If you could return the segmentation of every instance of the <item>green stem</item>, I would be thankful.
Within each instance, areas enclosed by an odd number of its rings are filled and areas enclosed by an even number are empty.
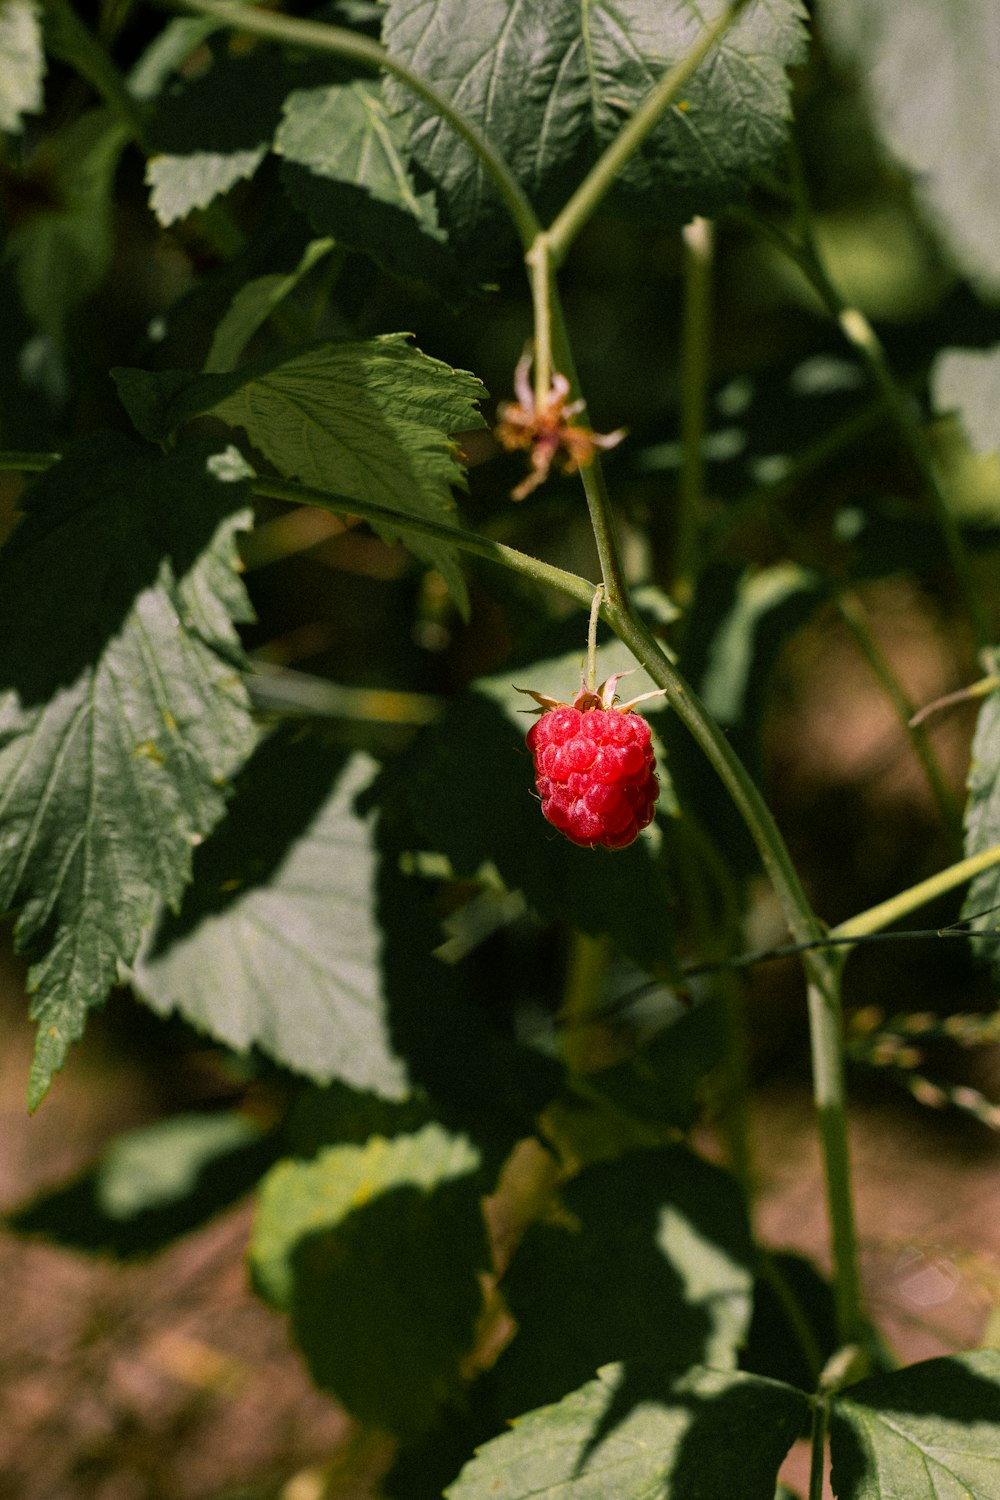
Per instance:
[[[836,608],[850,631],[884,693],[889,700],[922,768],[944,826],[956,848],[960,848],[962,840],[962,813],[941,768],[925,728],[913,722],[915,707],[900,684],[872,631],[862,602],[852,590],[836,590],[834,597]]]
[[[478,534],[431,520],[412,516],[383,506],[274,478],[259,477],[251,481],[250,488],[256,494],[279,499],[290,503],[311,505],[339,516],[354,515],[377,525],[384,525],[401,534],[426,536],[449,544],[461,550],[505,566],[527,578],[556,590],[573,599],[585,609],[590,609],[596,586],[582,577],[551,565],[509,546]]]
[[[44,472],[61,460],[61,454],[55,453],[16,451],[0,451],[0,471],[26,472]]]
[[[586,679],[586,687],[591,694],[595,694],[597,689],[597,631],[603,587],[599,586],[595,591],[590,614],[588,629],[588,645]]]
[[[485,136],[430,82],[390,55],[380,43],[345,28],[299,19],[276,12],[235,4],[230,0],[180,0],[185,9],[211,17],[229,27],[290,45],[325,52],[392,75],[419,97],[466,142],[490,176],[511,217],[526,252],[543,228],[513,172]]]
[[[836,1270],[835,1291],[840,1338],[844,1343],[862,1340],[864,1328],[848,1155],[840,993],[841,956],[816,949],[802,955],[807,977],[814,1096],[824,1163],[827,1200]],[[810,905],[784,841],[763,796],[717,724],[642,623],[626,609],[608,599],[603,612],[607,621],[658,685],[721,778],[756,845],[797,943],[818,943],[826,936]]]
[[[808,1500],[823,1500],[826,1440],[829,1416],[829,1402],[823,1394],[814,1398],[811,1431],[810,1471],[808,1495]]]
[[[552,269],[548,253],[548,242],[545,234],[541,233],[536,238],[525,257],[528,268],[533,307],[534,371],[534,390],[536,406],[541,406],[549,397],[553,374],[552,323],[552,304],[555,293]],[[562,369],[562,373],[570,379],[568,370]]]
[[[664,74],[607,148],[549,227],[547,235],[552,263],[558,268],[582,227],[588,222],[629,161],[661,119],[710,50],[719,42],[746,4],[748,0],[734,0],[703,33],[687,54]]]
[[[628,606],[628,584],[620,561],[621,555],[614,515],[601,463],[596,459],[580,472],[599,561],[606,600],[620,606]],[[568,378],[573,398],[583,399],[580,383],[557,284],[548,263],[545,298],[551,323],[552,356],[555,367]],[[588,417],[585,404],[579,420],[587,423]]]
[[[590,935],[577,930],[570,934],[570,947],[560,1013],[562,1021],[562,1057],[570,1074],[581,1075],[593,1070],[596,1060],[594,1052],[595,1035],[593,1022],[600,1012],[603,986],[611,951],[610,939],[606,934]]]
[[[683,229],[685,294],[681,343],[681,416],[682,462],[679,480],[679,502],[671,595],[682,609],[687,609],[693,600],[698,570],[699,531],[703,507],[704,481],[704,444],[710,359],[711,289],[714,234],[711,222],[697,217]]]
[[[829,936],[837,938],[860,938],[882,930],[922,906],[991,868],[1000,865],[1000,843],[953,864],[932,876],[830,929]]]

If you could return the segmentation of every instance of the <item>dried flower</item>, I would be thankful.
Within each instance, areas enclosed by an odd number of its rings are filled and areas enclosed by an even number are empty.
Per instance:
[[[512,491],[513,500],[522,500],[545,481],[553,464],[561,473],[572,474],[589,465],[598,450],[607,450],[617,445],[625,437],[625,428],[606,434],[598,434],[588,427],[574,424],[571,420],[583,410],[584,401],[568,402],[570,387],[565,375],[553,374],[550,391],[537,407],[530,380],[531,354],[527,351],[518,362],[513,376],[517,402],[502,403],[498,411],[497,439],[505,449],[531,451],[531,471],[525,480]]]

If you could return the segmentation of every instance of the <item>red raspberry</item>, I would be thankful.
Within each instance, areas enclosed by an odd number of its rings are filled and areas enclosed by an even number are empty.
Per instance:
[[[547,708],[527,733],[527,744],[535,760],[537,788],[545,818],[577,845],[615,849],[627,847],[653,819],[659,791],[649,724],[628,705],[623,708],[613,706],[615,678],[596,692],[581,691],[572,704],[558,704],[533,694]]]

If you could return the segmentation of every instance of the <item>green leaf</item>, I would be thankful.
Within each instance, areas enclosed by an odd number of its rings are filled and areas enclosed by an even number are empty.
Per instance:
[[[519,1418],[511,1431],[485,1444],[445,1494],[452,1500],[634,1500],[774,1500],[778,1468],[808,1417],[807,1397],[791,1388],[751,1375],[696,1369],[673,1381],[667,1372],[626,1363],[606,1367],[592,1380],[560,1401]]]
[[[204,442],[180,446],[166,458],[119,436],[100,434],[82,442],[34,484],[25,497],[25,516],[0,558],[0,908],[21,907],[15,934],[20,948],[45,949],[28,974],[39,1035],[28,1095],[37,1104],[84,1026],[87,1010],[104,999],[121,965],[130,963],[160,902],[176,903],[190,875],[192,849],[224,814],[226,782],[251,751],[256,738],[240,673],[242,657],[233,623],[251,616],[236,568],[234,533],[250,523],[245,486],[223,480],[219,456]]]
[[[199,17],[179,17],[167,23],[162,30],[148,45],[130,71],[127,79],[129,91],[135,99],[145,103],[155,99],[185,61],[214,33],[222,28],[223,23],[213,18]],[[236,3],[252,3],[252,0],[236,0]]]
[[[530,702],[512,683],[570,699],[579,687],[581,652],[541,661],[475,682],[473,689],[453,699],[440,719],[420,734],[398,764],[399,777],[428,847],[445,853],[459,876],[474,877],[483,864],[494,864],[508,890],[520,890],[540,916],[566,920],[590,934],[610,933],[624,953],[646,968],[671,959],[672,927],[665,879],[657,858],[658,830],[650,828],[630,847],[612,854],[573,846],[546,823],[539,810],[531,759],[523,740],[532,721]],[[636,664],[625,647],[615,641],[601,648],[598,659],[600,677],[631,670]],[[654,685],[637,670],[622,690],[636,696]],[[658,756],[662,803],[670,806],[669,775],[663,758]]]
[[[487,394],[476,378],[421,353],[400,333],[365,341],[317,345],[297,354],[250,364],[234,374],[196,376],[181,372],[115,371],[119,392],[134,422],[146,437],[161,439],[194,416],[209,412],[246,431],[249,438],[282,475],[347,498],[378,503],[414,516],[447,523],[454,520],[453,486],[464,490],[466,482],[451,434],[485,425],[476,405]],[[454,598],[466,608],[467,594],[456,548],[431,540],[408,536],[407,546],[443,575]],[[398,538],[392,527],[379,530],[390,541]]]
[[[406,1094],[406,1070],[390,1044],[380,961],[380,936],[374,913],[376,860],[370,822],[354,813],[354,799],[375,771],[374,762],[359,752],[344,764],[318,741],[280,734],[264,743],[242,773],[224,825],[195,855],[193,881],[176,916],[165,914],[138,957],[133,976],[139,993],[160,1014],[178,1009],[186,1018],[238,1051],[256,1046],[281,1063],[321,1082],[335,1078],[392,1099]]]
[[[903,6],[894,0],[823,0],[818,9],[823,34],[838,57],[852,66],[862,79],[874,123],[891,155],[912,174],[913,189],[959,269],[988,294],[1000,292],[1000,201],[996,192],[994,164],[1000,149],[1000,95],[997,90],[997,14],[994,0],[954,0],[943,6],[936,0],[912,0]]]
[[[112,1253],[122,1258],[154,1252],[228,1206],[249,1189],[275,1161],[275,1141],[246,1116],[233,1112],[177,1115],[117,1136],[92,1169],[77,1181],[49,1193],[11,1215],[5,1223],[17,1232],[42,1236],[77,1249]]]
[[[206,373],[226,372],[235,368],[247,343],[276,309],[312,269],[334,249],[334,240],[328,239],[314,239],[307,244],[296,266],[286,273],[272,273],[253,278],[242,285],[216,329],[205,365]]]
[[[49,137],[32,157],[28,177],[43,186],[46,207],[12,228],[7,238],[7,252],[14,261],[18,286],[29,317],[56,340],[62,340],[68,315],[100,285],[110,267],[114,244],[111,192],[119,158],[129,132],[108,110],[92,110]]]
[[[150,187],[150,207],[162,226],[167,226],[184,217],[193,210],[206,208],[216,197],[226,192],[238,182],[252,177],[267,154],[268,146],[264,143],[253,147],[226,153],[198,151],[182,155],[160,155],[150,159],[145,179]]]
[[[281,1162],[264,1182],[249,1255],[256,1290],[272,1305],[290,1312],[295,1334],[319,1386],[332,1391],[357,1418],[408,1438],[426,1429],[444,1404],[462,1389],[461,1361],[471,1348],[482,1303],[479,1278],[491,1263],[479,1199],[484,1189],[478,1152],[469,1140],[430,1123],[417,1133],[322,1150],[313,1162]]]
[[[996,453],[1000,448],[1000,344],[988,349],[979,350],[952,348],[942,350],[934,360],[930,374],[930,380],[934,406],[937,411],[957,413],[973,449],[980,454]]]
[[[150,131],[155,150],[147,165],[147,182],[152,190],[149,204],[162,225],[170,224],[196,208],[203,208],[237,182],[252,175],[268,152],[280,117],[282,102],[296,74],[280,54],[267,49],[255,49],[246,55],[233,55],[225,51],[214,52],[210,66],[198,77],[189,81],[177,80],[162,90]]]
[[[410,172],[404,125],[387,110],[380,82],[367,79],[292,92],[284,102],[284,116],[274,140],[274,152],[284,158],[283,179],[287,192],[318,232],[329,234],[348,247],[370,255],[392,273],[410,278],[420,275],[442,286],[461,284],[459,265],[445,248],[445,235],[439,226],[433,193],[417,191]]]
[[[651,1360],[674,1370],[702,1364],[731,1369],[750,1322],[753,1257],[743,1200],[732,1177],[681,1146],[642,1151],[585,1169],[560,1194],[567,1217],[531,1226],[504,1281],[504,1294],[518,1323],[518,1333],[497,1366],[506,1415],[551,1401],[582,1382],[597,1367],[614,1359]]]
[[[982,702],[972,743],[965,820],[965,854],[971,856],[1000,843],[1000,690],[995,690]],[[962,917],[974,931],[994,933],[1000,932],[1000,866],[994,866],[972,879],[962,909]],[[991,962],[996,980],[1000,984],[1000,940],[976,942],[976,953]],[[1000,649],[995,649],[992,655],[991,670],[1000,673]]]
[[[486,134],[543,213],[556,210],[666,70],[682,59],[723,6],[723,0],[603,0],[582,6],[572,0],[484,0],[472,10],[461,0],[389,0],[382,37],[391,54],[430,79]],[[781,145],[789,110],[786,67],[804,58],[803,7],[795,0],[759,0],[748,9],[699,68],[643,150],[625,169],[621,186],[641,205],[679,223],[697,212],[709,214],[744,191],[749,173],[772,160]],[[400,84],[388,82],[389,102],[412,111],[411,151],[447,205],[446,221],[465,237],[497,217],[497,198],[483,168],[453,130]]]
[[[760,698],[761,678],[770,665],[777,642],[787,638],[786,619],[800,620],[815,608],[822,593],[821,581],[815,572],[789,561],[762,568],[747,568],[735,582],[734,593],[727,612],[719,622],[710,643],[699,690],[709,712],[727,729],[745,722],[752,704]],[[778,610],[783,629],[774,630]]]
[[[984,1349],[970,1353],[929,1360],[849,1388],[835,1400],[831,1424],[832,1485],[839,1500],[992,1500],[1000,1493],[1000,1351]]]
[[[0,6],[0,131],[19,132],[23,127],[22,114],[40,112],[43,106],[43,81],[45,74],[45,61],[41,29],[36,0],[5,0]]]
[[[389,114],[377,81],[359,80],[349,84],[294,91],[284,100],[283,117],[274,140],[275,152],[321,176],[356,184],[374,197],[397,208],[422,223],[429,232],[438,232],[432,194],[415,191],[404,153],[405,143],[398,123]]]

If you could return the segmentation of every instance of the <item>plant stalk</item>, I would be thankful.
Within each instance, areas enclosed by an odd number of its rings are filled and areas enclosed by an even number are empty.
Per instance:
[[[579,232],[593,215],[630,159],[639,149],[707,55],[735,21],[748,0],[734,0],[705,31],[688,53],[665,73],[621,129],[551,224],[547,232],[551,260],[555,267],[561,265]]]
[[[836,939],[861,938],[880,931],[924,905],[989,869],[1000,865],[1000,843],[953,864],[898,894],[850,918],[830,929],[829,936]]]
[[[679,479],[679,501],[671,594],[681,609],[686,610],[693,601],[699,565],[699,537],[704,495],[704,443],[710,358],[711,293],[714,235],[711,221],[698,217],[683,228],[684,305],[681,341],[681,419],[682,461]]]
[[[848,1153],[840,991],[841,955],[812,948],[802,955],[807,978],[814,1099],[817,1111],[836,1273],[835,1290],[839,1336],[843,1343],[863,1342],[865,1332]],[[626,609],[608,600],[603,611],[605,619],[657,683],[722,780],[755,843],[797,943],[820,943],[826,934],[811,907],[782,836],[763,797],[718,725],[642,623]]]

